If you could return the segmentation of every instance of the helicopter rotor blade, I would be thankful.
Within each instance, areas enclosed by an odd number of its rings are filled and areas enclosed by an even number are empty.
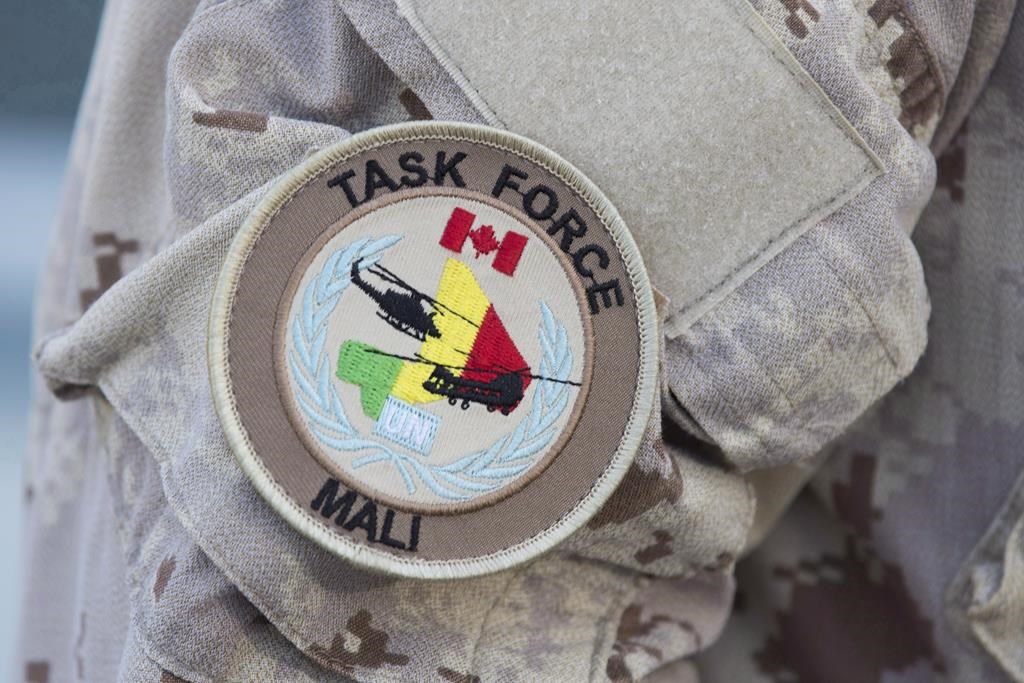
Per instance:
[[[418,354],[414,356],[405,356],[374,349],[366,349],[367,353],[389,357],[409,362],[440,367],[447,369],[464,371],[485,372],[496,375],[505,374],[515,374],[537,380],[570,385],[580,387],[582,383],[569,380],[563,380],[527,373],[506,368],[500,370],[491,368],[472,368],[441,363],[429,360]]]
[[[420,299],[426,301],[431,305],[457,317],[479,330],[480,325],[460,313],[449,306],[443,303],[426,293],[415,288],[392,271],[378,263],[368,269],[368,271],[379,277],[386,282],[396,285],[404,289],[413,294]]]

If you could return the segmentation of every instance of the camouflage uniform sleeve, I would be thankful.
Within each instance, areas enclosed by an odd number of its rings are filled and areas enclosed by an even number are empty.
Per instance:
[[[838,211],[825,218],[667,348],[670,390],[738,469],[748,471],[808,460],[914,368],[925,346],[929,306],[920,261],[909,236],[934,184],[934,159],[927,146],[938,123],[950,77],[899,2],[846,3],[820,10],[811,2],[764,2],[754,4],[880,158],[887,171]]]
[[[516,569],[466,580],[433,583],[391,578],[355,568],[296,534],[255,492],[231,455],[213,408],[206,368],[205,332],[213,286],[232,237],[270,184],[313,152],[368,128],[415,119],[486,120],[471,96],[443,67],[390,2],[338,2],[211,1],[157,10],[127,1],[110,4],[82,120],[62,219],[40,305],[37,363],[53,395],[38,397],[29,544],[29,573],[22,653],[26,674],[41,680],[97,679],[190,681],[309,680],[639,680],[662,667],[671,680],[697,677],[690,658],[717,638],[731,609],[734,564],[750,535],[760,483],[746,474],[805,462],[912,369],[924,347],[928,302],[910,231],[934,184],[934,160],[928,148],[957,70],[969,26],[957,26],[937,54],[917,16],[895,0],[818,7],[808,0],[758,0],[755,8],[888,169],[767,263],[681,334],[663,342],[663,392],[635,461],[616,493],[588,524],[553,551]],[[118,595],[121,619],[106,618],[94,601],[106,593]],[[781,469],[772,496],[783,509],[793,487]],[[85,538],[97,541],[110,571],[96,572]],[[42,599],[54,584],[67,592],[59,601]]]
[[[887,170],[849,203],[821,221],[684,334],[666,345],[671,396],[690,412],[731,464],[743,472],[756,493],[757,512],[745,546],[750,550],[764,537],[823,460],[822,447],[843,434],[871,406],[912,372],[926,348],[930,303],[918,250],[911,239],[916,223],[934,188],[936,130],[950,126],[956,114],[943,117],[952,87],[958,78],[971,27],[966,15],[952,18],[930,4],[882,0],[822,7],[811,1],[752,3],[881,159]],[[981,69],[991,67],[991,52],[999,39],[983,41],[990,55],[979,59]]]
[[[1019,2],[977,2],[958,6],[959,16],[940,4],[874,3],[870,16],[899,22],[888,64],[901,64],[906,83],[921,83],[917,46],[929,47],[945,80],[939,123],[927,143],[936,158],[936,186],[911,235],[929,284],[929,347],[913,372],[825,448],[806,488],[737,571],[738,602],[725,633],[700,662],[700,671],[711,680],[1018,681],[1024,676],[1020,614],[1022,484],[1019,440],[1024,417],[1018,397],[1024,384],[1020,337],[1004,330],[1021,328],[1021,201],[1017,186],[1024,160],[1021,119],[1024,19]],[[905,89],[909,112],[926,103],[924,86]]]

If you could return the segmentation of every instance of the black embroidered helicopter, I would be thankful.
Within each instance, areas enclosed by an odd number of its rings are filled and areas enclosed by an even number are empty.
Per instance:
[[[473,402],[486,406],[488,412],[500,411],[502,415],[508,416],[524,399],[525,378],[548,382],[552,382],[579,387],[579,382],[552,378],[530,373],[528,369],[517,370],[486,368],[468,368],[435,363],[420,356],[406,356],[373,349],[367,352],[405,361],[434,366],[431,374],[423,383],[423,388],[430,392],[447,398],[449,404],[453,406],[458,405],[464,410],[468,409]],[[493,379],[486,381],[477,380],[457,375],[452,370],[470,370],[475,373],[484,373],[493,375]]]
[[[524,397],[524,382],[519,373],[486,371],[495,375],[491,381],[480,381],[458,376],[445,367],[435,366],[430,376],[423,384],[424,389],[438,395],[447,397],[449,404],[454,406],[461,401],[461,407],[464,411],[469,408],[471,402],[479,403],[485,406],[488,412],[500,411],[502,415],[509,415]]]
[[[436,338],[441,335],[433,320],[436,313],[435,308],[440,304],[428,295],[415,289],[389,270],[378,264],[369,267],[366,271],[378,277],[386,283],[396,285],[397,289],[389,287],[382,292],[361,277],[361,258],[351,266],[351,281],[378,305],[377,315],[395,329],[420,341],[425,341],[428,335]]]
[[[558,380],[531,374],[528,367],[517,370],[505,368],[468,368],[441,364],[419,355],[411,357],[374,350],[370,352],[410,362],[433,366],[431,374],[423,383],[423,388],[433,394],[447,398],[450,405],[460,405],[464,411],[473,403],[484,405],[489,412],[499,411],[503,415],[509,415],[524,398],[525,389],[530,379],[552,382],[558,382],[579,386],[576,382]],[[427,337],[440,338],[441,334],[435,323],[435,316],[452,314],[479,329],[479,325],[436,299],[418,290],[378,262],[364,269],[390,286],[382,292],[360,276],[363,269],[361,259],[353,263],[351,270],[351,281],[378,305],[377,315],[395,329],[420,341],[426,341]],[[491,380],[482,380],[462,376],[455,371],[472,370],[475,375],[494,375]],[[470,354],[464,350],[458,353],[468,358]]]

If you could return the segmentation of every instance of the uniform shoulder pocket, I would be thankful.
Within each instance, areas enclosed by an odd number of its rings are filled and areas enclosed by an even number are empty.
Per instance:
[[[607,191],[636,237],[655,287],[672,302],[665,328],[671,337],[681,332],[814,224],[844,204],[882,171],[882,163],[823,92],[745,0],[715,0],[696,7],[676,3],[657,11],[640,11],[626,3],[600,2],[582,12],[563,2],[526,9],[503,2],[449,3],[442,0],[398,0],[403,13],[492,124],[516,131],[561,151]]]

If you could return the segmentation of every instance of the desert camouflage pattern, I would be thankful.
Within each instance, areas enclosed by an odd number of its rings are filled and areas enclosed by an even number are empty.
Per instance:
[[[62,209],[37,301],[33,449],[26,466],[23,623],[14,680],[32,681],[731,681],[1024,681],[1024,482],[1019,456],[1024,438],[1024,194],[1016,190],[1024,171],[1024,17],[1011,0],[947,2],[911,0],[752,0],[752,5],[880,158],[887,170],[856,197],[806,233],[679,337],[663,341],[663,393],[633,467],[606,506],[556,550],[511,571],[453,582],[423,582],[361,571],[302,538],[259,497],[235,462],[214,411],[206,372],[205,339],[211,292],[232,237],[274,180],[318,149],[375,126],[424,118],[482,122],[469,97],[387,0],[233,0],[161,3],[109,0],[75,135]]]

